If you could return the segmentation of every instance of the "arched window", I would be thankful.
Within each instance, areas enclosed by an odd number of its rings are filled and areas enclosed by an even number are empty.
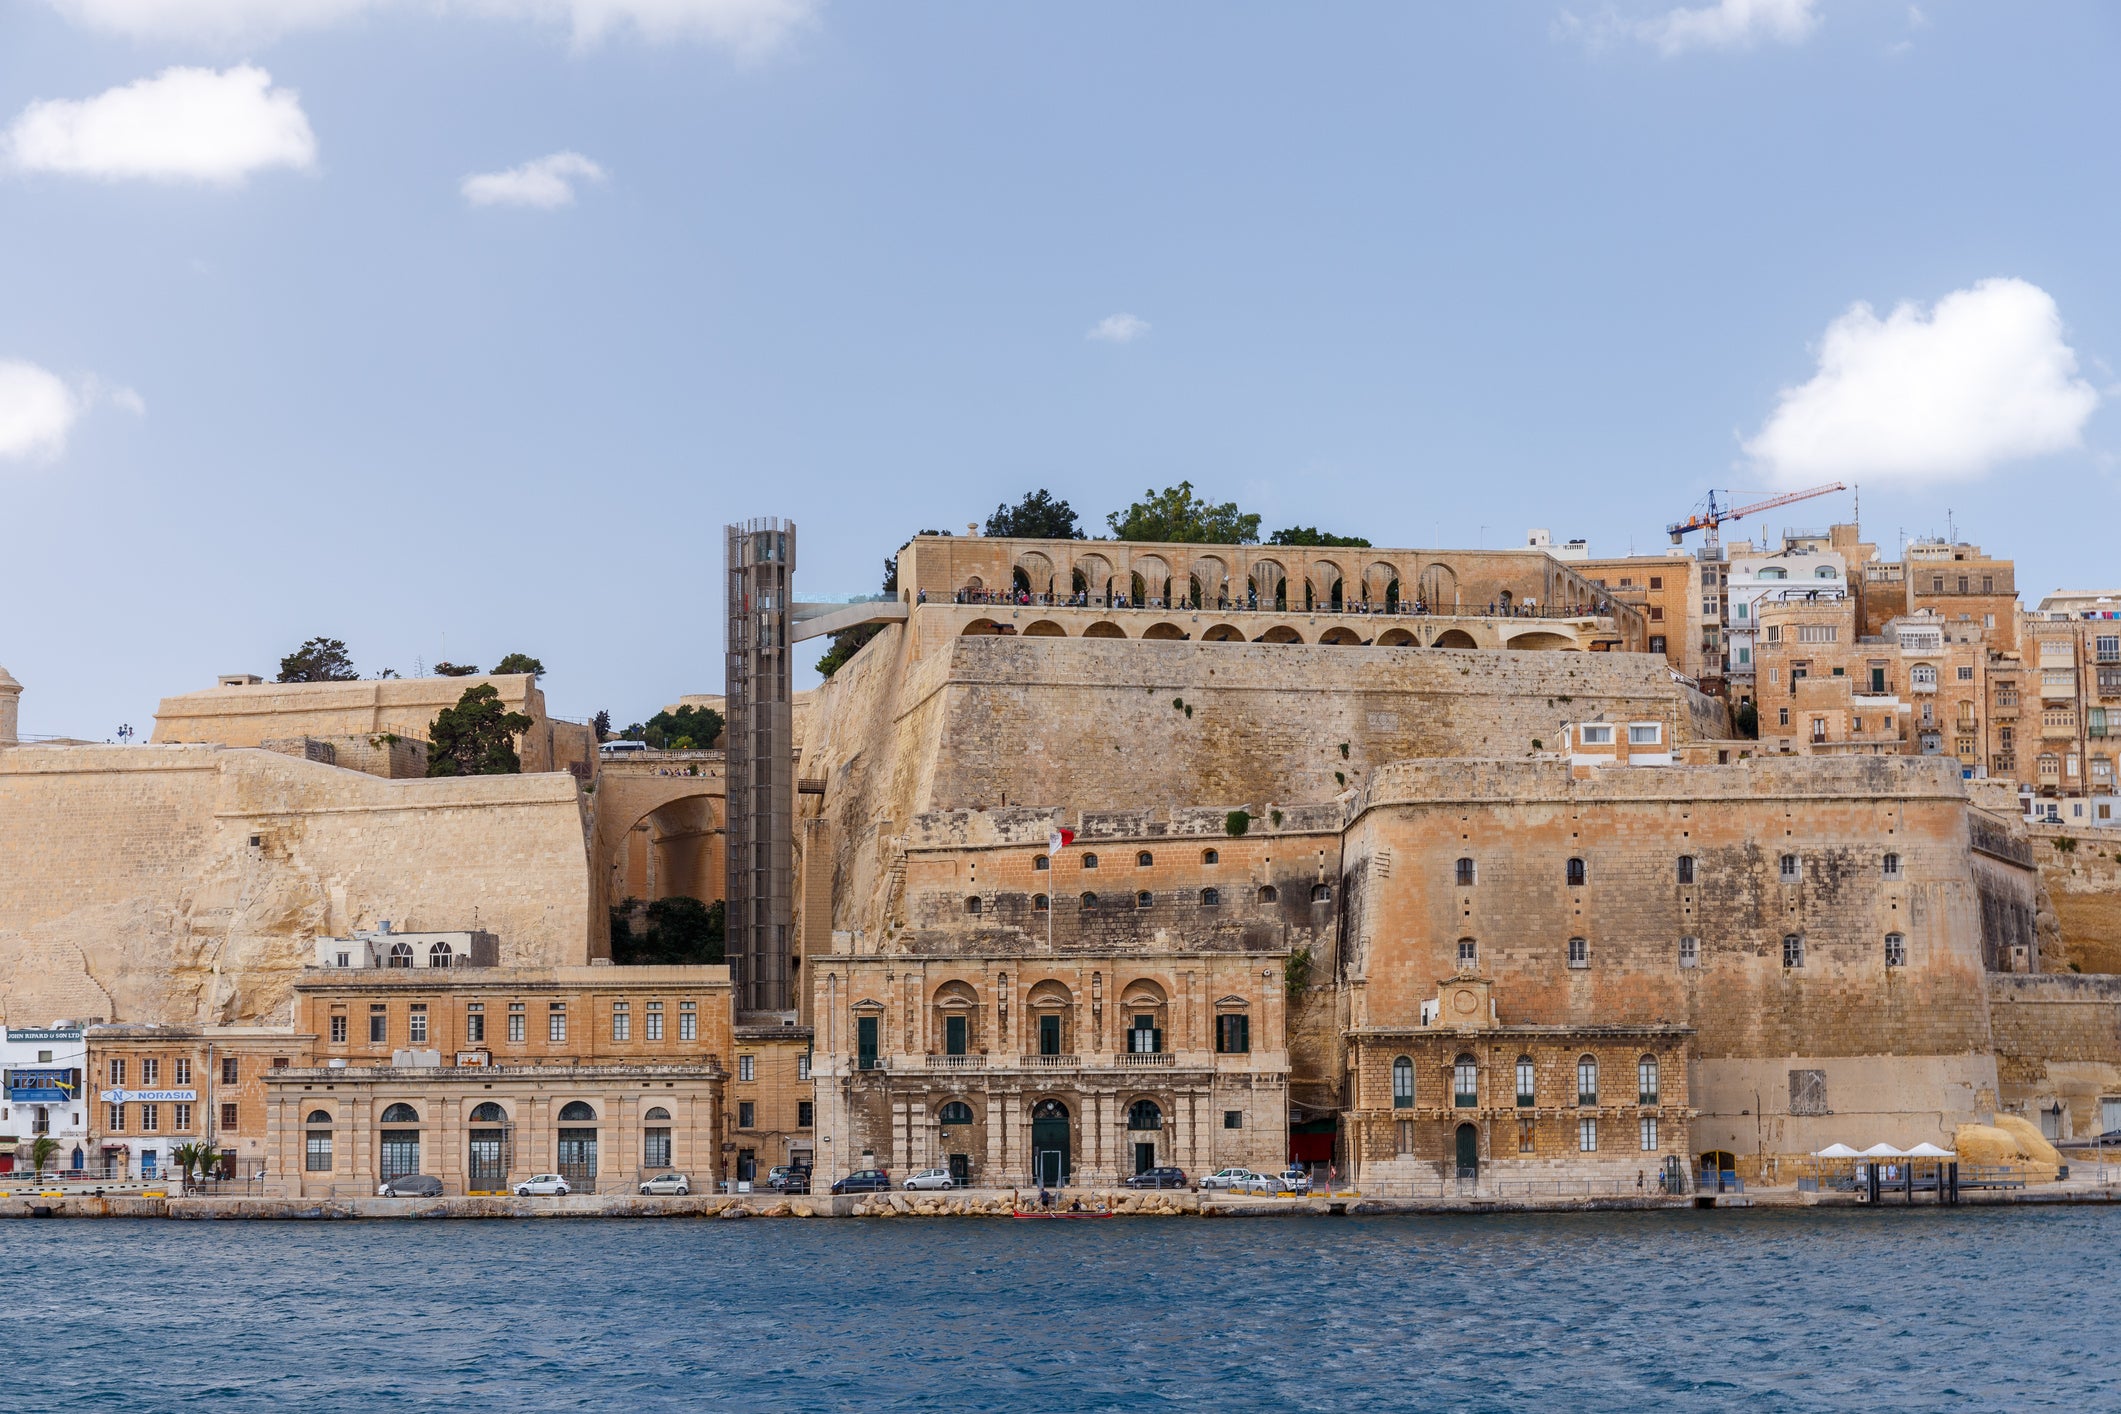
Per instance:
[[[387,957],[387,967],[392,968],[400,968],[411,969],[413,962],[413,951],[410,944],[401,941],[391,945]]]
[[[331,1173],[334,1167],[334,1139],[329,1111],[319,1109],[310,1112],[306,1122],[310,1127],[304,1134],[304,1172]]]
[[[310,1111],[305,1122],[310,1125],[329,1125],[333,1123],[332,1115],[327,1111],[322,1109]]]
[[[1041,854],[1034,856],[1033,870],[1038,872],[1049,871],[1051,862],[1049,855]]]
[[[940,1125],[970,1125],[973,1121],[973,1113],[969,1105],[960,1101],[952,1101],[944,1104],[939,1111],[938,1117]]]
[[[1680,855],[1677,860],[1677,882],[1681,885],[1691,885],[1695,883],[1695,857],[1690,855]]]
[[[570,1102],[561,1109],[558,1118],[562,1123],[587,1122],[594,1122],[597,1118],[595,1110],[590,1104],[579,1100]]]
[[[1533,1058],[1528,1055],[1522,1055],[1517,1060],[1515,1069],[1516,1077],[1516,1103],[1522,1107],[1530,1107],[1536,1104],[1536,1070]]]
[[[1412,1108],[1414,1104],[1414,1072],[1412,1060],[1406,1056],[1398,1056],[1392,1063],[1392,1081],[1393,1107],[1397,1109]]]
[[[1884,957],[1886,967],[1900,967],[1906,965],[1906,947],[1904,935],[1897,932],[1887,933],[1884,942]]]
[[[470,1122],[477,1124],[502,1124],[507,1122],[507,1115],[502,1106],[495,1102],[488,1101],[477,1105],[470,1114]]]
[[[1583,886],[1586,881],[1587,873],[1584,859],[1572,857],[1567,861],[1566,870],[1566,883],[1570,886]]]
[[[1049,897],[1042,893],[1033,896],[1033,912],[1045,912],[1049,910]]]
[[[1126,1127],[1131,1131],[1155,1131],[1162,1129],[1162,1118],[1160,1108],[1151,1100],[1137,1100],[1130,1105]]]
[[[1153,854],[1149,851],[1144,850],[1137,853],[1137,867],[1150,867],[1153,863]]]
[[[1082,911],[1092,911],[1098,907],[1098,896],[1093,892],[1084,892],[1080,897],[1079,906]]]
[[[649,1109],[643,1116],[644,1123],[667,1123],[671,1121],[671,1114],[666,1108],[658,1106]]]
[[[1153,895],[1147,890],[1136,893],[1135,904],[1138,909],[1145,909],[1151,907],[1153,902]]]
[[[1886,853],[1883,858],[1883,876],[1887,879],[1900,879],[1902,875],[1902,865],[1901,856],[1896,853]]]
[[[380,1122],[384,1124],[416,1124],[420,1123],[418,1113],[411,1105],[403,1103],[393,1103],[383,1111]]]
[[[1476,882],[1476,863],[1471,857],[1461,857],[1456,861],[1455,872],[1455,883],[1461,887],[1472,887]]]
[[[1217,906],[1220,902],[1219,890],[1212,887],[1201,889],[1199,896],[1199,901],[1202,906]]]
[[[1275,887],[1271,885],[1266,885],[1259,888],[1259,902],[1272,904],[1278,900],[1278,893]]]
[[[980,915],[982,911],[982,899],[978,896],[968,896],[964,902],[965,911],[967,915],[976,916]]]
[[[1323,902],[1330,901],[1332,896],[1331,885],[1320,883],[1314,885],[1311,891],[1311,901],[1316,902]]]
[[[1643,1055],[1638,1062],[1638,1103],[1645,1105],[1655,1105],[1659,1103],[1659,1065],[1655,1055]]]
[[[1476,1059],[1470,1054],[1460,1054],[1453,1063],[1453,1107],[1467,1108],[1476,1107],[1478,1102],[1478,1069]]]
[[[1093,870],[1098,868],[1098,856],[1094,853],[1086,853],[1082,856],[1081,867],[1086,870]]]
[[[1215,865],[1219,863],[1219,851],[1213,848],[1203,850],[1202,861],[1204,865]]]
[[[1598,1102],[1598,1062],[1594,1056],[1586,1054],[1579,1058],[1577,1069],[1578,1077],[1578,1106],[1596,1106]]]
[[[453,965],[454,959],[452,946],[447,941],[438,941],[429,948],[429,968],[448,968]]]

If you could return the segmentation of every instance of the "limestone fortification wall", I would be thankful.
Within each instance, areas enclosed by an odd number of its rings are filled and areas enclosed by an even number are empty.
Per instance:
[[[2121,1098],[2121,975],[1991,975],[1991,1017],[2003,1105],[2037,1123],[2040,1112],[2057,1108],[2064,1112],[2063,1137],[2087,1137],[2102,1133],[2101,1097]]]
[[[2062,971],[2073,965],[2084,973],[2121,973],[2121,832],[2106,830],[2073,830],[2051,826],[2032,826],[2026,831],[2053,913],[2042,922],[2052,924],[2059,946],[2043,970]]]
[[[579,792],[571,775],[388,781],[268,751],[195,746],[19,747],[0,752],[0,1008],[17,1026],[70,1015],[159,1024],[285,1022],[293,977],[313,956],[312,939],[390,920],[399,928],[481,928],[499,934],[502,964],[585,964],[590,894]]]

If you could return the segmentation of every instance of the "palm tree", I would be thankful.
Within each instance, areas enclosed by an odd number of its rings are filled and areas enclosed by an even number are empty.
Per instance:
[[[42,1172],[52,1164],[60,1149],[60,1143],[48,1135],[40,1135],[29,1145],[29,1156],[36,1180],[41,1183]]]
[[[188,1191],[192,1185],[192,1174],[195,1169],[200,1173],[202,1181],[219,1157],[210,1142],[187,1142],[171,1151],[171,1157],[180,1167],[185,1187]]]

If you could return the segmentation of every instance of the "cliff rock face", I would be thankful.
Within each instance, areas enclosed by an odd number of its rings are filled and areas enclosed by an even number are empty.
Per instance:
[[[0,1004],[16,1026],[82,1015],[160,1024],[284,1022],[294,973],[313,959],[314,938],[390,920],[400,928],[485,929],[499,934],[504,964],[551,965],[586,962],[589,889],[582,816],[574,777],[565,774],[393,781],[260,750],[174,746],[11,748],[0,757]]]

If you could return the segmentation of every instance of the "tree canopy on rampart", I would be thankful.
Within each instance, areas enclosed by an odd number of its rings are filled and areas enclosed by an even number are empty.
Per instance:
[[[1191,481],[1183,481],[1162,491],[1145,490],[1144,499],[1131,504],[1124,512],[1112,512],[1106,517],[1114,538],[1121,541],[1227,544],[1249,544],[1258,542],[1261,515],[1241,512],[1235,502],[1212,504],[1195,495]]]
[[[985,523],[984,534],[990,537],[1056,539],[1085,539],[1077,515],[1067,501],[1054,499],[1046,489],[1042,488],[1026,494],[1016,506],[1000,505]]]
[[[522,769],[514,738],[534,724],[528,715],[507,710],[492,683],[483,683],[467,689],[454,707],[445,708],[436,716],[430,730],[430,752],[427,775],[433,777],[520,773]]]
[[[282,658],[277,681],[287,683],[354,681],[358,678],[345,643],[340,640],[316,637],[305,642],[294,652]]]

